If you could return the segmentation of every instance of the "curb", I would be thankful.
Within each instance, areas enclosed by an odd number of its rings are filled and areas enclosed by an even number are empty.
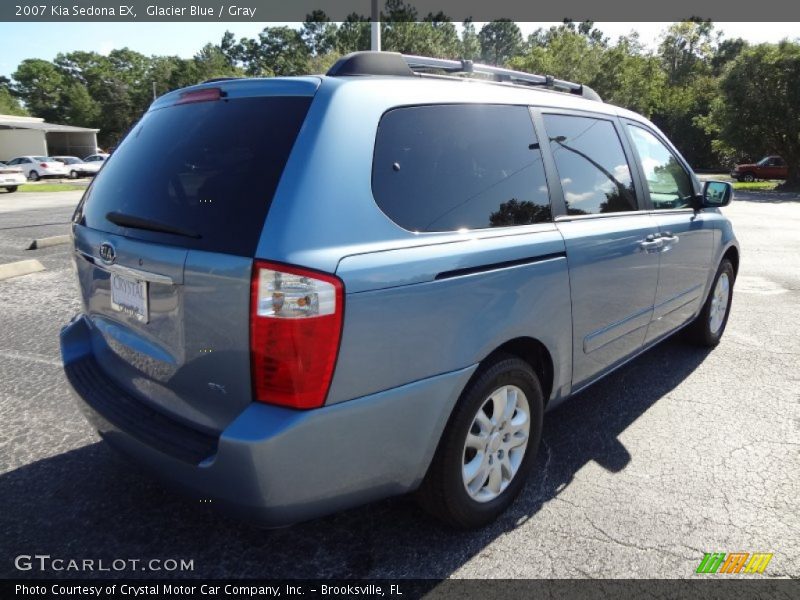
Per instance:
[[[8,279],[14,277],[25,275],[45,270],[45,268],[38,260],[30,259],[0,265],[0,280]]]
[[[26,249],[29,250],[33,250],[57,245],[69,243],[70,239],[70,235],[60,235],[58,236],[53,236],[44,238],[34,239]]]

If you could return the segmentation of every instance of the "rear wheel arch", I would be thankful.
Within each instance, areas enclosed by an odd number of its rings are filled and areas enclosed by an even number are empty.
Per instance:
[[[474,381],[482,376],[485,370],[493,364],[504,358],[519,358],[528,364],[538,378],[542,393],[544,406],[548,404],[552,392],[554,379],[554,365],[550,351],[540,340],[530,337],[518,337],[505,342],[490,352],[481,360],[470,378],[459,392],[459,398],[463,395],[464,391],[470,388]],[[453,415],[458,405],[458,401],[452,408],[444,428],[441,434],[443,436],[453,419]],[[441,436],[437,443],[435,454],[441,445]]]
[[[487,364],[491,362],[499,355],[514,355],[529,364],[538,377],[543,393],[545,405],[548,403],[553,389],[554,375],[554,365],[551,353],[540,340],[530,337],[520,337],[505,342],[490,353],[480,363]]]

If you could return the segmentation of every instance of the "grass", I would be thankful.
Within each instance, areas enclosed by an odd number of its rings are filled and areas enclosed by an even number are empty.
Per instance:
[[[771,191],[775,189],[777,185],[782,182],[774,181],[739,182],[734,180],[733,184],[734,190],[751,191]]]
[[[51,184],[23,184],[19,186],[18,191],[21,192],[55,192],[70,191],[85,190],[86,186],[53,183]]]

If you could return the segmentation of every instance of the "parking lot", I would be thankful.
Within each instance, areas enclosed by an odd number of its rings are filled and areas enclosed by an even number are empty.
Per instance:
[[[705,552],[774,552],[764,576],[800,578],[800,282],[800,197],[770,193],[741,193],[725,212],[732,220],[743,249],[729,326],[719,347],[710,352],[670,339],[546,416],[543,443],[534,474],[515,505],[495,524],[479,532],[452,532],[429,518],[408,498],[392,499],[286,529],[267,531],[221,517],[208,505],[188,501],[117,457],[91,430],[68,393],[59,360],[58,331],[79,309],[66,245],[25,251],[32,239],[63,234],[80,192],[0,194],[0,264],[36,257],[45,271],[0,281],[0,577],[81,577],[87,573],[17,571],[13,558],[21,554],[44,554],[67,559],[192,559],[191,573],[142,572],[131,570],[89,573],[93,577],[188,576],[215,578],[271,577],[546,578],[601,577],[683,578],[692,576]]]

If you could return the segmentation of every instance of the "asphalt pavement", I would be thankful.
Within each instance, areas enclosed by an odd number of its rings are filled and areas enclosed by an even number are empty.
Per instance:
[[[517,502],[496,524],[478,532],[452,532],[424,515],[408,497],[391,499],[290,528],[267,531],[220,516],[210,506],[189,501],[116,456],[84,421],[68,392],[59,362],[58,331],[79,309],[67,245],[24,251],[31,238],[67,234],[69,218],[80,193],[63,192],[55,194],[0,194],[0,263],[36,257],[46,270],[0,282],[0,577],[242,577],[675,578],[692,577],[705,552],[766,552],[775,554],[763,576],[800,578],[800,311],[800,198],[770,194],[741,194],[724,212],[733,220],[743,251],[728,329],[719,347],[709,352],[671,338],[546,416],[543,440],[535,471]],[[17,570],[14,557],[36,554],[67,559],[142,559],[192,560],[190,572],[155,572],[132,568],[99,572]]]

